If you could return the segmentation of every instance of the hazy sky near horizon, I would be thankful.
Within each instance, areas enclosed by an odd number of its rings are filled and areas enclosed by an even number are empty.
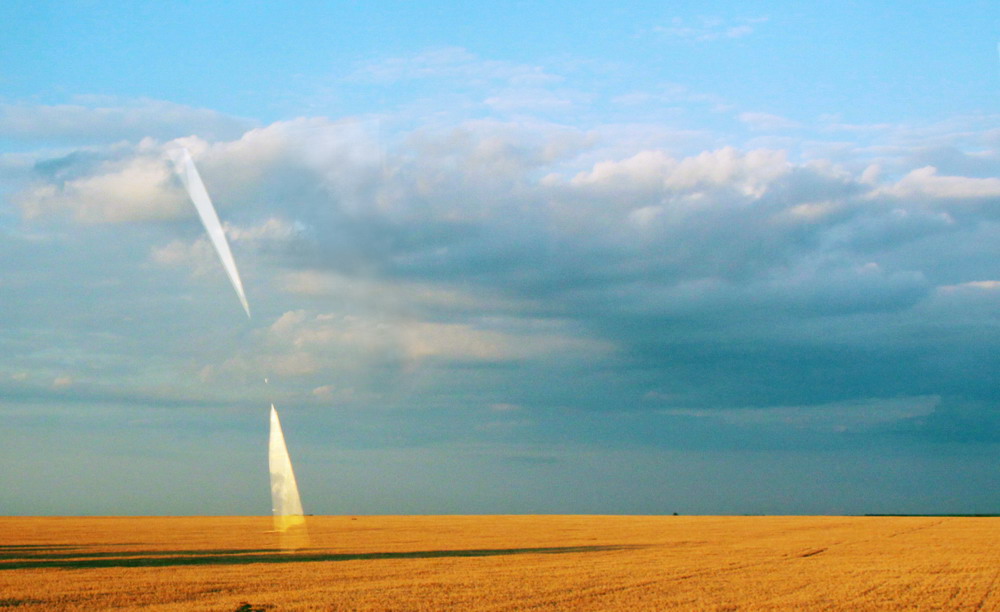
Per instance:
[[[0,514],[267,514],[266,430],[269,402],[278,404],[307,513],[987,513],[1000,507],[1000,20],[997,3],[630,2],[503,2],[459,7],[447,2],[133,3],[44,1],[6,6],[0,39]],[[164,153],[180,144],[190,149],[227,230],[255,317],[248,322]]]

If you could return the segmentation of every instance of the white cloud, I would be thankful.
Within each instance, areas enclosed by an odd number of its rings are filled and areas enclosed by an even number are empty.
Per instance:
[[[910,172],[896,183],[886,188],[882,192],[901,198],[924,197],[947,199],[971,199],[1000,197],[1000,178],[975,178],[959,176],[944,176],[938,175],[938,169],[932,166],[926,166]]]
[[[739,120],[747,125],[751,130],[760,131],[776,131],[793,129],[801,127],[801,124],[787,118],[772,114],[760,112],[741,112],[738,116]]]
[[[768,17],[761,17],[727,20],[715,17],[706,17],[694,22],[688,21],[678,17],[671,20],[670,26],[654,26],[653,31],[666,37],[703,42],[742,38],[753,33],[757,25],[768,21]]]
[[[981,281],[973,281],[952,285],[943,286],[938,289],[941,291],[950,293],[953,292],[971,291],[994,292],[1000,292],[1000,281],[996,280],[983,280]]]
[[[560,355],[570,359],[606,354],[612,350],[608,343],[579,338],[563,333],[557,323],[540,321],[526,329],[525,322],[516,320],[469,323],[425,321],[411,318],[387,317],[378,315],[318,314],[303,310],[285,312],[268,328],[260,362],[286,377],[317,376],[327,373],[339,376],[361,369],[375,370],[395,364],[408,370],[424,366],[447,367],[451,364],[510,363],[552,358]]]
[[[775,219],[789,220],[796,222],[816,223],[821,222],[842,210],[844,206],[844,203],[834,200],[829,200],[818,202],[805,202],[801,204],[794,205],[778,214]]]
[[[417,79],[440,79],[445,78],[474,81],[502,81],[517,85],[535,85],[561,81],[559,77],[546,73],[542,67],[499,60],[485,60],[464,48],[456,47],[445,47],[425,51],[411,56],[391,58],[367,63],[359,67],[354,76],[358,79],[368,79],[378,82],[390,82]]]
[[[402,325],[399,331],[403,350],[409,360],[416,361],[427,358],[438,358],[480,361],[506,361],[518,357],[522,349],[508,335],[497,331],[476,329],[466,324],[437,323],[429,322],[412,322]]]
[[[0,104],[0,137],[25,140],[58,140],[110,142],[121,139],[139,140],[146,137],[171,138],[196,133],[205,137],[234,138],[253,125],[250,121],[232,117],[207,109],[195,108],[166,101],[146,99],[83,99],[80,103],[57,105]]]
[[[820,131],[851,139],[832,143],[828,141],[817,141],[815,145],[836,144],[852,158],[863,159],[872,157],[888,167],[896,166],[902,169],[904,165],[928,151],[947,149],[962,151],[971,156],[986,156],[995,158],[998,132],[996,126],[1000,120],[1000,115],[993,113],[976,113],[948,117],[942,120],[920,123],[875,123],[863,124],[845,123],[837,115],[820,117]],[[904,169],[909,170],[914,167],[910,165]]]
[[[756,150],[741,154],[731,146],[711,152],[704,152],[694,157],[690,157],[683,159],[665,183],[671,188],[687,190],[696,189],[706,185],[718,186],[727,185],[735,186],[742,193],[754,196],[760,196],[767,184],[789,171],[791,167],[783,151]]]
[[[217,254],[207,238],[200,237],[190,242],[176,239],[164,244],[151,247],[150,252],[151,261],[161,266],[188,269],[196,276],[219,273],[220,268]],[[270,218],[257,225],[249,227],[240,227],[225,223],[223,228],[230,242],[281,241],[288,241],[294,238],[299,231],[297,226],[281,219]]]
[[[271,217],[256,225],[248,227],[242,227],[229,224],[225,224],[225,232],[230,241],[285,241],[293,238],[304,229],[300,224],[292,223],[284,219]]]
[[[994,280],[987,280],[983,281],[973,281],[963,284],[966,286],[971,287],[976,289],[993,291],[1000,290],[1000,281]]]
[[[141,153],[129,159],[103,162],[96,171],[89,175],[64,181],[38,184],[16,195],[14,200],[29,219],[55,214],[66,214],[83,223],[115,223],[175,219],[191,213],[182,193],[172,182],[173,176],[164,159],[155,154]]]
[[[173,240],[161,246],[154,246],[149,249],[149,260],[160,267],[177,269],[188,272],[192,277],[216,277],[223,273],[217,254],[207,238],[202,237],[190,242],[179,240]]]
[[[678,162],[662,151],[654,150],[640,152],[626,159],[619,161],[604,161],[596,163],[589,171],[580,172],[570,181],[573,186],[593,185],[597,186],[616,185],[626,189],[657,189],[662,187],[670,173],[676,168]]]
[[[598,162],[591,170],[578,173],[570,183],[578,187],[612,188],[624,192],[668,192],[693,193],[720,188],[733,189],[751,197],[759,197],[769,183],[789,172],[791,168],[783,151],[757,150],[741,153],[731,146],[677,160],[660,151],[644,151],[624,160]]]
[[[715,113],[728,113],[734,111],[736,107],[732,102],[716,94],[695,90],[685,84],[673,82],[661,84],[647,91],[632,91],[613,97],[613,103],[632,106],[644,104],[655,104],[660,117],[665,110],[672,110],[679,111],[684,107],[697,108]],[[647,126],[651,128],[661,126]]]
[[[311,392],[313,396],[325,400],[333,399],[336,388],[334,385],[323,385],[313,389]]]
[[[484,104],[489,107],[501,111],[543,110],[566,109],[574,105],[572,97],[563,92],[558,92],[536,89],[509,89],[497,92],[484,100]]]

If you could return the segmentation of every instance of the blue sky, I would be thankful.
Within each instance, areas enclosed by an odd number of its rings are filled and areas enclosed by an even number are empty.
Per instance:
[[[460,8],[447,3],[171,3],[38,2],[10,7],[0,29],[0,366],[0,512],[12,514],[256,514],[268,511],[264,453],[268,402],[278,403],[307,511],[317,513],[513,512],[734,513],[997,512],[998,501],[1000,297],[1000,20],[995,3],[628,3],[498,3]],[[178,144],[189,147],[225,224],[255,315],[247,322],[163,153]]]

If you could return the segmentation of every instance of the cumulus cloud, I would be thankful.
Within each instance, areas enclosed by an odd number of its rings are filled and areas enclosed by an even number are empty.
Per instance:
[[[359,124],[312,119],[274,124],[229,142],[184,141],[195,153],[217,201],[252,220],[226,226],[234,242],[279,243],[289,273],[282,277],[285,289],[303,295],[318,295],[360,287],[414,302],[474,305],[468,286],[490,286],[492,300],[530,304],[541,286],[549,292],[604,286],[617,292],[635,276],[655,280],[651,294],[666,293],[681,282],[724,280],[800,288],[804,262],[826,262],[808,274],[819,282],[831,272],[845,279],[872,260],[872,254],[853,251],[877,243],[881,248],[952,230],[947,207],[911,207],[897,199],[919,193],[935,201],[993,194],[995,180],[937,176],[933,171],[915,171],[895,183],[881,184],[869,170],[854,174],[835,165],[790,162],[785,151],[726,147],[680,158],[656,148],[597,162],[574,173],[550,172],[587,146],[587,139],[571,130],[552,130],[553,141],[538,138],[536,128],[477,121],[445,132],[416,130],[403,146],[381,153]],[[15,198],[29,218],[62,213],[84,222],[146,221],[190,216],[189,208],[156,152],[168,144],[136,148],[134,154],[47,176]],[[195,248],[173,241],[153,250],[155,262],[191,263],[202,258]],[[885,286],[894,286],[912,270],[877,268]],[[393,277],[393,291],[377,288],[370,273]]]
[[[900,198],[909,198],[918,197],[942,199],[967,199],[1000,198],[1000,178],[978,178],[959,176],[940,176],[936,167],[926,166],[913,170],[893,185],[886,188],[884,192]]]
[[[732,189],[746,196],[760,196],[766,185],[791,169],[782,151],[759,150],[741,153],[731,146],[714,151],[707,151],[693,157],[676,160],[659,151],[649,151],[641,152],[625,160],[600,162],[589,171],[582,172],[573,178],[571,183],[576,186],[615,187],[635,191],[640,189],[695,195],[716,189]]]
[[[64,179],[56,174],[18,194],[14,200],[29,219],[56,214],[65,214],[85,223],[114,223],[174,219],[189,212],[181,193],[172,186],[173,174],[160,156],[141,152],[134,157],[102,162],[87,175]]]

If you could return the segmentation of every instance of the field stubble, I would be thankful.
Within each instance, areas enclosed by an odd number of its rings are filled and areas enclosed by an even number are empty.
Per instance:
[[[304,548],[283,551],[268,517],[0,518],[0,610],[84,610],[140,607],[150,610],[437,610],[448,607],[472,610],[570,609],[576,610],[653,609],[749,610],[808,609],[909,609],[1000,610],[1000,518],[862,517],[362,516],[308,518],[309,544]]]

